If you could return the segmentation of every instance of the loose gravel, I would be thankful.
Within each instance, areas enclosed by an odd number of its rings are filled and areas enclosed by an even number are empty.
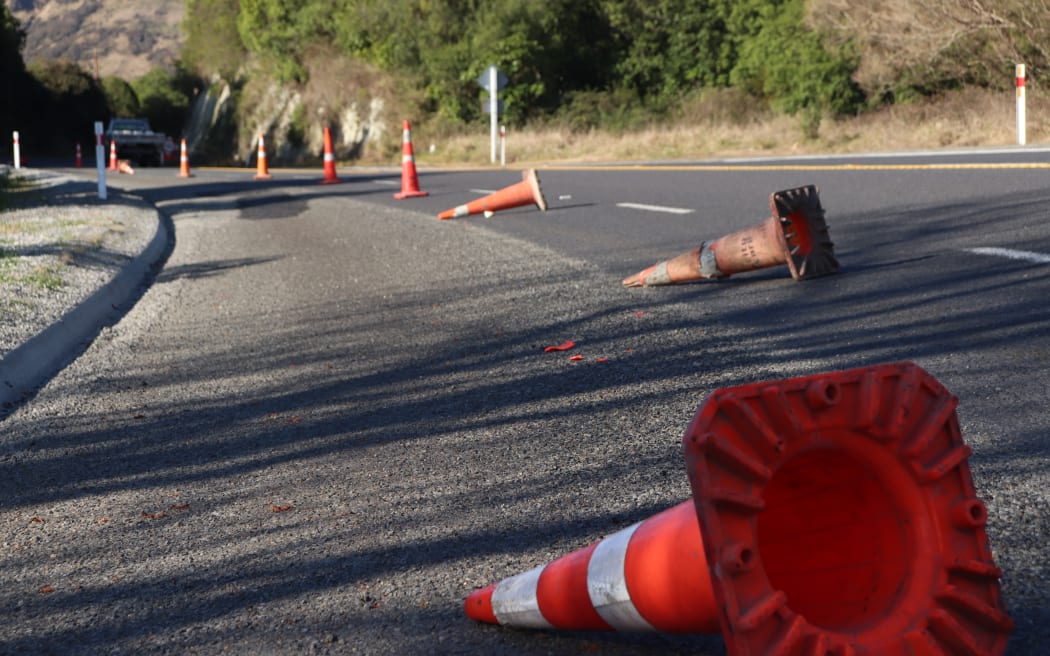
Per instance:
[[[140,198],[109,189],[107,202],[98,200],[97,185],[67,176],[29,169],[15,170],[0,166],[0,175],[10,175],[13,180],[22,180],[27,186],[17,188],[8,196],[9,207],[0,212],[0,359],[63,317],[70,310],[108,282],[145,248],[157,231],[159,217],[156,210]]]

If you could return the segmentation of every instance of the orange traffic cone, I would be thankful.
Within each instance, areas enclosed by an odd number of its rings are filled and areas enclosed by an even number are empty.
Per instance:
[[[180,170],[177,176],[185,178],[192,177],[190,170],[188,153],[186,139],[181,139],[180,164]]]
[[[497,211],[531,204],[535,204],[541,211],[546,211],[547,205],[542,193],[535,169],[528,169],[523,172],[523,181],[493,193],[485,197],[445,211],[439,214],[438,218],[443,220],[481,213],[489,213]]]
[[[118,170],[118,166],[117,151],[115,141],[111,139],[110,154],[110,160],[108,170],[114,171]]]
[[[329,128],[325,126],[324,131],[324,151],[323,155],[324,177],[320,184],[331,184],[341,182],[337,176],[333,146]]]
[[[264,135],[260,134],[258,142],[257,159],[257,172],[253,179],[269,179],[272,177],[269,173],[267,163],[264,139]]]
[[[709,633],[717,620],[730,656],[761,654],[880,656],[963,653],[985,656],[1003,655],[1013,623],[1006,613],[985,528],[988,511],[976,495],[955,410],[958,400],[928,373],[911,363],[898,363],[772,382],[763,382],[715,391],[701,406],[682,439],[693,499],[562,559],[471,594],[465,603],[468,616],[480,621],[526,627],[638,630],[648,625],[662,631]],[[700,531],[686,525],[687,509],[694,511]]]
[[[393,194],[395,199],[401,199],[415,197],[428,196],[428,192],[420,190],[411,138],[411,131],[409,121],[405,120],[403,124],[402,186],[400,193]]]
[[[76,144],[75,159],[75,168],[82,168],[82,164],[83,164],[81,147],[79,143]]]
[[[592,545],[537,568],[474,592],[465,601],[467,616],[478,621],[521,627],[572,630],[660,631],[672,633],[715,633],[719,625],[695,508],[687,501],[608,537]]]
[[[134,175],[135,171],[131,165],[130,160],[118,160],[118,172],[123,174]]]
[[[705,241],[696,249],[650,267],[623,280],[623,286],[633,287],[665,285],[711,278],[717,278],[787,263],[794,280],[802,280],[834,273],[838,267],[816,186],[811,185],[774,193],[769,197],[773,215],[763,223],[725,236],[715,241]]]

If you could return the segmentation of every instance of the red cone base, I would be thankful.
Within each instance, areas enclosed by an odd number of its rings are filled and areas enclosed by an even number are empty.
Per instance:
[[[1006,613],[986,531],[987,509],[976,495],[955,410],[958,401],[937,380],[912,363],[898,363],[717,390],[704,401],[682,439],[693,499],[583,549],[469,595],[466,614],[477,621],[527,628],[636,631],[711,632],[719,624],[729,656],[780,654],[787,656],[899,656],[964,654],[998,656],[1004,653],[1013,623]]]

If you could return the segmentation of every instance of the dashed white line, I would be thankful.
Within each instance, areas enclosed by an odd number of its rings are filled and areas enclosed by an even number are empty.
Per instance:
[[[400,185],[401,183],[397,181],[389,180],[373,180],[374,184],[390,185],[394,186],[396,185]]]
[[[1036,252],[990,247],[981,247],[977,248],[965,249],[969,252],[980,255],[996,256],[1042,264],[1050,263],[1050,255]]]
[[[675,214],[686,214],[691,213],[695,210],[688,208],[682,208],[654,205],[635,203],[625,202],[623,203],[616,203],[618,207],[647,211],[668,213]]]
[[[499,190],[479,189],[470,189],[469,191],[473,193],[480,194],[490,194],[494,193]]]

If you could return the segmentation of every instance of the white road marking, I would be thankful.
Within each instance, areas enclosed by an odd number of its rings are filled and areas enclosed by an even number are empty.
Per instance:
[[[499,190],[479,189],[470,189],[469,191],[473,193],[480,194],[490,194],[494,193]]]
[[[373,180],[374,184],[378,184],[396,186],[400,186],[401,182],[390,180]]]
[[[1036,252],[1015,250],[1011,249],[988,247],[980,247],[978,248],[965,249],[969,252],[976,254],[1002,257],[1036,263],[1045,264],[1050,263],[1050,255]]]
[[[680,208],[645,204],[625,202],[623,203],[616,203],[618,207],[648,211],[676,214],[686,214],[691,213],[695,210],[687,208]]]

